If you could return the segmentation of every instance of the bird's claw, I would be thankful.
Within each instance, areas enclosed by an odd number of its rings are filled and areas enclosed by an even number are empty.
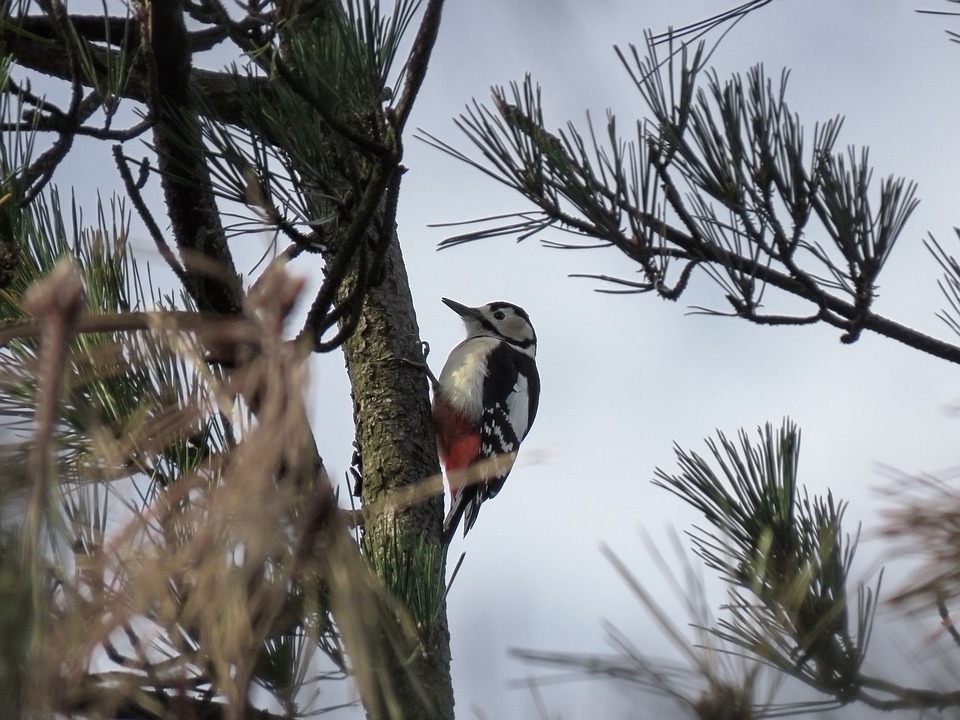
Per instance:
[[[391,360],[420,371],[426,374],[434,391],[438,386],[439,382],[426,362],[413,360],[397,356],[391,356]],[[425,350],[423,354],[425,359],[429,351],[429,347],[428,343],[424,342]]]

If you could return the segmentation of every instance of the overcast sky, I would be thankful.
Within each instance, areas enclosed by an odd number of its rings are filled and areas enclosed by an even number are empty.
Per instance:
[[[943,475],[957,464],[958,419],[949,413],[960,401],[954,367],[868,333],[854,346],[843,345],[830,327],[774,328],[687,314],[691,305],[723,306],[722,293],[702,274],[678,304],[651,297],[595,294],[597,282],[566,277],[575,271],[631,276],[635,267],[614,251],[562,252],[504,238],[438,252],[435,246],[452,230],[427,226],[528,209],[521,199],[476,171],[407,137],[399,229],[423,338],[431,343],[434,371],[462,336],[462,324],[439,300],[446,296],[471,306],[503,299],[526,307],[537,329],[543,391],[539,414],[504,491],[483,510],[470,536],[452,547],[468,554],[448,600],[458,717],[535,718],[533,694],[515,683],[547,673],[509,658],[509,648],[588,652],[609,650],[601,623],[608,620],[651,655],[671,655],[670,647],[598,549],[606,543],[684,625],[680,603],[668,592],[641,539],[645,531],[660,545],[698,519],[682,503],[650,483],[655,467],[674,469],[673,443],[703,452],[703,438],[792,417],[802,428],[801,480],[812,493],[832,492],[850,503],[847,530],[865,525],[858,570],[867,578],[888,549],[875,535],[882,526],[884,467]],[[711,60],[721,79],[763,61],[770,77],[791,68],[788,102],[808,127],[839,114],[846,118],[839,145],[869,145],[877,179],[894,174],[918,181],[921,202],[883,275],[876,311],[933,334],[950,337],[934,313],[943,305],[936,284],[939,270],[920,242],[928,231],[960,255],[952,225],[959,224],[960,146],[955,140],[960,94],[956,84],[960,47],[949,42],[944,30],[960,30],[960,21],[917,14],[917,8],[952,9],[944,0],[780,0],[750,16],[727,36]],[[736,4],[734,0],[590,0],[448,2],[435,54],[412,123],[464,150],[470,147],[451,121],[474,98],[487,101],[490,86],[522,80],[527,71],[542,85],[548,125],[556,129],[571,120],[583,128],[587,110],[600,120],[610,107],[626,129],[644,109],[612,46],[643,42],[643,31],[684,25]],[[341,476],[351,460],[352,426],[342,358],[335,354],[314,361],[315,433],[333,477]],[[658,717],[635,692],[588,680],[543,687],[544,705],[565,719]],[[922,660],[954,649],[936,635],[938,620],[933,612],[912,626],[883,641],[922,670]],[[59,184],[79,183],[90,194],[89,167],[67,169]],[[345,711],[334,717],[360,717],[360,711]]]
[[[651,654],[669,654],[669,647],[597,548],[605,542],[668,607],[679,608],[650,561],[640,533],[665,543],[670,531],[684,531],[696,518],[681,502],[649,484],[655,467],[675,468],[672,443],[702,451],[704,437],[792,417],[802,428],[801,480],[814,494],[830,490],[850,503],[847,529],[864,522],[860,569],[866,576],[886,547],[875,536],[884,502],[878,489],[890,484],[880,467],[941,474],[957,464],[957,420],[948,413],[959,397],[955,368],[888,340],[867,335],[853,347],[840,344],[838,332],[828,327],[786,328],[754,327],[742,321],[687,315],[690,305],[722,306],[722,293],[702,275],[678,304],[651,297],[595,294],[596,281],[566,278],[571,271],[632,275],[634,267],[614,251],[563,252],[502,238],[436,253],[436,244],[452,231],[426,226],[526,209],[521,199],[482,175],[425,145],[408,140],[399,228],[424,338],[432,344],[436,369],[462,333],[457,317],[438,301],[443,295],[471,305],[505,299],[526,307],[537,329],[543,390],[539,416],[503,493],[485,506],[470,537],[453,545],[468,555],[449,599],[458,717],[531,718],[535,707],[528,689],[507,689],[510,682],[545,673],[507,657],[509,647],[575,651],[608,650],[600,620],[608,620]],[[921,203],[881,279],[877,311],[934,334],[950,337],[934,313],[943,305],[936,284],[938,269],[921,244],[927,231],[958,252],[952,226],[960,223],[956,200],[960,179],[960,145],[955,140],[960,97],[956,84],[960,47],[949,42],[944,30],[960,30],[960,22],[916,13],[917,8],[952,9],[940,0],[780,0],[748,17],[723,41],[711,61],[722,79],[762,61],[770,77],[791,68],[788,102],[808,127],[839,114],[846,118],[839,145],[869,145],[877,179],[894,174],[918,181]],[[709,1],[586,2],[450,2],[414,124],[466,150],[469,146],[450,121],[473,97],[486,102],[490,86],[521,80],[528,71],[541,86],[550,128],[573,121],[582,128],[587,109],[599,120],[612,107],[626,129],[644,110],[612,46],[643,42],[643,31],[694,22],[735,4]],[[635,694],[590,681],[543,688],[544,703],[565,719],[647,717]],[[930,642],[939,624],[934,614],[890,641],[915,663],[950,649],[943,638]]]

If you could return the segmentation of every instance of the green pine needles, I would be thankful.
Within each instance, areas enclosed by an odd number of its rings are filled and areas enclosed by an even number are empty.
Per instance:
[[[851,537],[841,532],[845,503],[836,501],[829,491],[825,497],[811,496],[798,484],[800,429],[787,418],[777,430],[769,423],[759,430],[759,441],[754,443],[744,430],[735,441],[718,432],[718,440],[707,440],[710,457],[675,448],[680,471],[674,475],[658,468],[654,481],[698,510],[709,524],[691,533],[695,552],[730,584],[728,616],[720,621],[716,634],[742,650],[844,699],[857,692],[859,670],[870,639],[880,581],[873,588],[856,584],[857,606],[849,607],[848,590],[859,530]]]

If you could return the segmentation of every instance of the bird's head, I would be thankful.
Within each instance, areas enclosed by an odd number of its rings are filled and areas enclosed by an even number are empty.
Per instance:
[[[476,307],[469,307],[444,297],[442,301],[462,318],[466,327],[468,337],[488,336],[500,338],[533,357],[536,353],[536,335],[527,313],[520,307],[511,303],[499,301]]]

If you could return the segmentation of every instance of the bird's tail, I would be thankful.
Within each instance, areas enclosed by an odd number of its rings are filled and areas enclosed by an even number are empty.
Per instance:
[[[464,529],[463,533],[464,537],[475,524],[479,512],[479,508],[482,501],[478,495],[476,487],[463,488],[453,497],[451,507],[444,521],[443,530],[443,539],[444,545],[448,545],[452,539],[464,515],[463,525]]]
[[[449,545],[460,523],[461,518],[467,508],[468,503],[464,492],[460,492],[455,494],[452,500],[451,507],[444,520],[442,538],[444,546]]]

